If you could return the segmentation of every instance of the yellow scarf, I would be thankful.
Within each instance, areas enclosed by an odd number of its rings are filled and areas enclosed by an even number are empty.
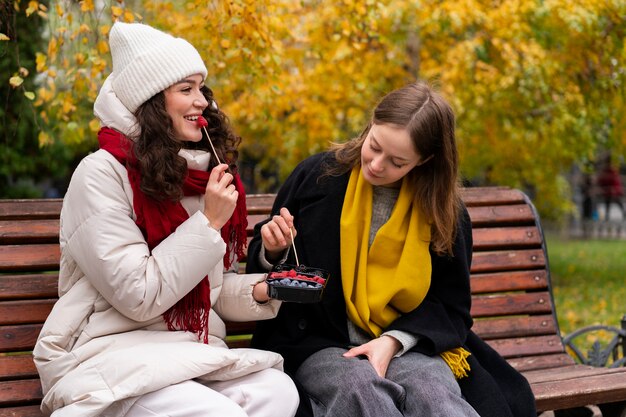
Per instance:
[[[431,226],[423,213],[413,204],[414,192],[409,181],[403,181],[397,201],[387,222],[379,228],[370,248],[368,244],[372,212],[373,187],[362,177],[361,166],[352,169],[345,196],[340,221],[342,283],[348,316],[351,321],[374,337],[379,337],[383,330],[402,314],[414,310],[424,299],[430,286],[432,268],[429,248],[431,237]],[[458,378],[464,376],[469,367],[465,359],[469,353],[460,347],[441,354]]]

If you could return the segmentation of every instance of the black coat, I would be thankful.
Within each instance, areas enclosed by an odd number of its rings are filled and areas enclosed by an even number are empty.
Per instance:
[[[287,373],[293,375],[302,362],[312,354],[326,347],[349,347],[346,309],[341,282],[339,221],[349,175],[320,177],[325,164],[334,162],[331,154],[324,153],[309,158],[298,165],[277,194],[272,213],[277,213],[281,207],[287,207],[294,216],[298,234],[295,240],[300,264],[329,270],[330,274],[321,302],[316,304],[283,303],[277,317],[272,320],[258,322],[252,341],[253,347],[275,351],[283,355]],[[418,336],[418,343],[412,350],[429,355],[435,355],[460,346],[464,347],[472,353],[468,359],[471,367],[470,376],[459,380],[463,394],[482,417],[536,417],[534,398],[526,380],[492,349],[472,332],[470,280],[469,274],[472,252],[471,222],[465,208],[460,219],[453,257],[436,255],[431,249],[432,271],[431,286],[425,299],[416,309],[399,317],[386,330],[401,330]],[[263,270],[258,261],[261,246],[260,223],[255,228],[255,234],[248,251],[247,272],[258,272]],[[295,263],[292,250],[287,263]],[[305,416],[306,401],[301,408]]]

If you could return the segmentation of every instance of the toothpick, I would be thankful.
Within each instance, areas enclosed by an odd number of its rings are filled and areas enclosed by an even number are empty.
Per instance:
[[[299,262],[297,253],[295,245],[294,238],[292,230],[292,228],[289,229],[290,233],[292,242],[292,245],[294,252],[296,260],[296,265],[299,266]]]

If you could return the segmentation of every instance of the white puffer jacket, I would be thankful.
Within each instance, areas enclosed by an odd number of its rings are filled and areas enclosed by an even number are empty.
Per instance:
[[[41,378],[44,395],[42,410],[48,416],[99,416],[114,402],[148,393],[172,384],[191,379],[227,380],[271,367],[282,369],[282,357],[271,352],[248,349],[229,349],[224,342],[225,328],[223,320],[242,321],[271,318],[276,315],[281,302],[273,300],[266,304],[257,304],[252,297],[252,285],[263,278],[262,274],[238,275],[232,272],[223,272],[224,243],[219,233],[210,227],[203,213],[203,196],[185,197],[182,202],[190,217],[151,252],[134,220],[133,195],[126,169],[108,152],[100,150],[84,158],[74,173],[63,203],[60,234],[61,262],[59,281],[59,299],[43,327],[34,351],[35,362]],[[195,333],[168,330],[161,315],[192,289],[207,273],[210,277],[212,310],[209,315],[209,345],[201,343]],[[192,168],[206,169],[210,155],[205,152],[181,152]],[[116,107],[107,104],[114,96],[103,100],[102,91],[99,103],[109,109]],[[109,120],[102,120],[108,125],[121,129]]]

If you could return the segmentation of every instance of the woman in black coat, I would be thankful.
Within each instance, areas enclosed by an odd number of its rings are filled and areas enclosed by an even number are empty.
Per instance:
[[[279,191],[273,209],[275,215],[255,227],[255,235],[249,247],[247,272],[267,270],[276,262],[296,263],[294,253],[289,250],[293,233],[299,263],[331,272],[321,302],[314,304],[283,303],[277,318],[257,324],[252,346],[283,354],[287,372],[294,378],[301,391],[300,415],[329,416],[430,416],[535,417],[534,398],[526,380],[471,330],[469,273],[472,253],[471,222],[458,194],[458,158],[454,134],[454,115],[448,104],[425,83],[414,83],[386,95],[375,108],[371,122],[360,136],[327,152],[308,158],[296,168]]]

